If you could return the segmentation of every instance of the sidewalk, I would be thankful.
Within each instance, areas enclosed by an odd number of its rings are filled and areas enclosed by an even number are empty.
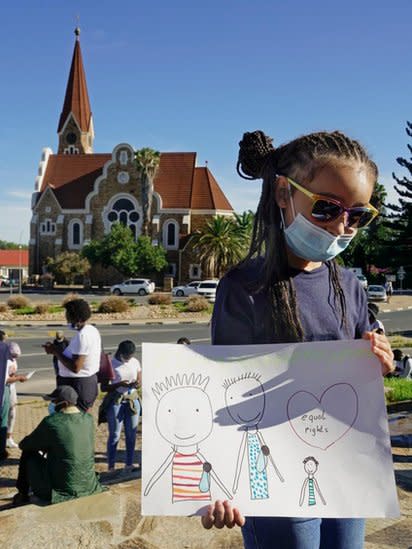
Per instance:
[[[106,472],[105,448],[107,437],[107,428],[105,423],[96,429],[96,468],[101,474],[102,482],[110,486],[109,492],[52,506],[31,505],[11,510],[4,510],[15,491],[14,486],[20,450],[11,450],[10,458],[0,467],[0,546],[10,549],[28,549],[40,547],[55,549],[78,547],[92,549],[205,549],[233,549],[242,547],[241,537],[239,529],[206,531],[200,525],[199,518],[153,517],[142,517],[140,513],[140,496],[141,482],[138,474],[123,476],[118,472],[111,474]],[[368,520],[365,549],[407,549],[412,546],[412,447],[393,448],[394,464],[402,516],[395,520]],[[40,399],[19,404],[18,408],[15,437],[17,441],[32,430],[47,413],[47,404]],[[412,417],[403,420],[399,409],[390,424],[392,435],[412,434]],[[125,442],[122,438],[119,447],[123,451]],[[141,447],[140,433],[137,448]]]

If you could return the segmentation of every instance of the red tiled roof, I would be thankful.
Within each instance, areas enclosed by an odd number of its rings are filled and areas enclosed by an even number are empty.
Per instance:
[[[92,190],[95,181],[102,172],[104,164],[113,157],[111,154],[91,154],[71,155],[60,154],[49,156],[41,190],[42,192],[49,186],[52,188],[60,205],[65,209],[80,209],[84,208],[85,199]]]
[[[229,210],[233,209],[211,173],[207,168],[195,168],[196,154],[192,152],[174,153],[161,153],[159,166],[154,183],[154,190],[161,196],[163,208],[172,208],[218,210]],[[87,195],[93,190],[94,183],[98,176],[102,174],[104,164],[112,158],[112,154],[88,154],[72,155],[58,154],[49,156],[48,162],[42,185],[41,192],[45,191],[48,186],[52,188],[59,203],[63,209],[83,209]]]
[[[193,183],[190,208],[194,209],[228,210],[233,210],[233,209],[211,172],[207,167],[197,167],[195,170],[194,182]]]
[[[20,265],[23,267],[28,267],[29,261],[29,251],[26,249],[20,249],[22,250],[16,249],[11,250],[0,250],[0,267],[19,267]]]
[[[57,131],[60,132],[70,113],[73,113],[77,122],[80,126],[81,131],[85,132],[89,130],[91,115],[91,111],[84,68],[83,63],[79,40],[76,39],[72,62],[67,85],[63,109],[60,117]]]

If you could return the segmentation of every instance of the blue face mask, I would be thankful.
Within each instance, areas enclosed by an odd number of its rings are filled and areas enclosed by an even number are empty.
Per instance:
[[[53,415],[55,412],[55,404],[52,402],[50,402],[48,406],[48,411],[49,415]]]
[[[324,229],[315,225],[305,218],[302,214],[298,213],[295,217],[293,221],[284,231],[286,242],[291,251],[298,257],[311,261],[327,261],[332,259],[345,250],[352,240],[357,231],[350,235],[343,235],[335,236]]]

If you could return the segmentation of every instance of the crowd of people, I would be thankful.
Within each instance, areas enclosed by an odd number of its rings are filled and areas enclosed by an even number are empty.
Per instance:
[[[135,356],[136,346],[131,340],[122,340],[112,358],[102,351],[101,337],[98,330],[88,322],[92,311],[84,299],[75,299],[65,304],[66,319],[74,334],[68,341],[62,331],[58,331],[53,341],[46,342],[43,347],[51,358],[56,377],[56,390],[43,397],[49,401],[48,414],[33,431],[17,443],[13,439],[13,429],[16,421],[17,399],[16,382],[27,382],[27,376],[18,373],[17,360],[22,353],[17,342],[8,342],[6,332],[0,331],[0,365],[4,365],[4,380],[0,397],[1,406],[0,461],[8,458],[10,448],[20,448],[21,453],[16,484],[17,492],[13,499],[13,505],[21,505],[30,501],[30,493],[47,502],[54,503],[103,491],[95,470],[95,422],[91,413],[98,394],[98,384],[105,395],[99,407],[98,419],[99,423],[107,422],[108,429],[107,452],[107,466],[109,472],[114,472],[118,461],[117,448],[123,428],[125,433],[126,457],[123,470],[127,472],[139,470],[140,464],[135,462],[135,449],[141,406],[138,388],[141,384],[141,365]],[[102,355],[108,360],[109,369],[101,370]]]

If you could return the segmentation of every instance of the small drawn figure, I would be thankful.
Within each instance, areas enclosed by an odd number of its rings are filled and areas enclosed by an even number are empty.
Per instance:
[[[285,482],[258,427],[264,415],[265,407],[265,393],[258,374],[248,372],[236,378],[226,379],[224,382],[226,407],[229,414],[236,423],[243,426],[244,431],[238,453],[236,468],[233,484],[233,492],[237,493],[241,471],[246,452],[248,457],[250,496],[252,500],[269,499],[269,492],[267,474],[267,467],[270,462],[280,481]]]
[[[211,480],[212,478],[225,494],[227,498],[232,499],[231,495],[217,475],[211,464],[199,450],[199,444],[211,434],[213,423],[213,414],[210,400],[205,390],[210,378],[200,375],[178,375],[166,377],[164,382],[156,383],[152,390],[158,401],[156,412],[156,426],[161,436],[172,445],[172,450],[152,476],[144,491],[144,496],[148,495],[155,484],[163,475],[170,466],[172,475],[172,502],[211,500]]]
[[[306,493],[306,488],[308,488],[308,506],[316,505],[315,489],[316,490],[323,504],[326,505],[326,502],[321,492],[317,481],[314,475],[317,471],[319,463],[313,456],[307,456],[303,461],[305,472],[308,474],[303,483],[300,496],[299,505],[302,506],[304,502]]]

